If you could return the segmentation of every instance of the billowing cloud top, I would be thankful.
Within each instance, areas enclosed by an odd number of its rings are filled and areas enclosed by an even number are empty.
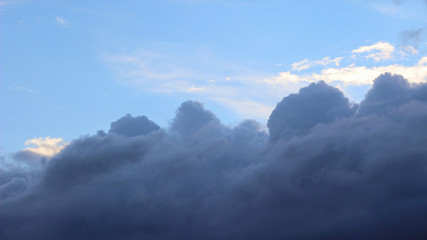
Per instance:
[[[246,120],[232,128],[223,125],[213,113],[205,109],[201,103],[193,101],[184,102],[178,109],[169,129],[162,129],[146,117],[134,117],[127,115],[113,123],[109,132],[84,137],[74,140],[39,170],[23,172],[16,169],[3,169],[0,190],[0,239],[419,239],[426,239],[427,205],[427,84],[411,84],[400,75],[384,74],[377,78],[363,101],[358,105],[351,104],[341,91],[322,82],[314,83],[287,97],[277,104],[268,121],[269,135],[262,125],[252,120]]]
[[[145,135],[153,131],[159,130],[160,128],[159,126],[150,120],[146,117],[145,116],[133,117],[129,114],[127,114],[127,115],[114,122],[111,123],[111,128],[109,132],[110,133],[114,133],[130,137],[141,135]]]

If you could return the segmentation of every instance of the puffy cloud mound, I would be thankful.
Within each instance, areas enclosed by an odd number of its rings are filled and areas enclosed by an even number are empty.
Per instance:
[[[322,81],[310,84],[308,87],[303,88],[296,94],[292,94],[284,98],[276,107],[271,114],[267,124],[269,129],[271,140],[275,141],[281,138],[286,138],[290,137],[297,132],[301,132],[309,129],[319,123],[328,123],[342,117],[350,116],[355,111],[350,106],[349,101],[340,90],[327,85]]]
[[[219,120],[213,113],[209,111],[204,109],[203,105],[199,102],[195,101],[187,101],[182,103],[176,112],[176,116],[171,124],[171,129],[179,133],[184,136],[190,135],[202,129],[209,124],[218,124]]]
[[[157,131],[161,128],[155,123],[144,116],[133,117],[129,114],[127,114],[127,115],[114,122],[111,123],[111,128],[108,133],[114,133],[125,136],[132,137],[140,135],[145,135],[153,131]]]
[[[134,118],[129,115],[113,123],[109,133],[82,137],[73,141],[49,161],[46,166],[24,178],[23,171],[0,169],[3,176],[0,188],[0,239],[418,239],[425,239],[427,235],[427,147],[427,85],[410,85],[402,76],[383,74],[376,79],[374,85],[360,105],[351,105],[346,97],[337,89],[320,82],[301,89],[299,93],[285,97],[271,114],[268,124],[269,136],[264,126],[252,120],[246,120],[234,127],[224,126],[215,115],[198,102],[186,101],[179,107],[169,129],[160,129],[144,116]]]

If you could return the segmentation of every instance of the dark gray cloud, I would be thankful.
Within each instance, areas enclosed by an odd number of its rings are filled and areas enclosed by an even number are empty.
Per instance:
[[[176,112],[176,116],[171,124],[171,129],[177,132],[183,136],[187,136],[195,133],[201,130],[210,124],[213,125],[219,125],[219,120],[213,113],[209,111],[204,109],[203,105],[199,102],[195,101],[187,101],[183,102]]]
[[[350,106],[349,100],[344,96],[342,92],[335,88],[327,85],[322,81],[310,84],[308,87],[303,88],[296,94],[292,94],[286,97],[279,103],[273,111],[268,121],[268,125],[271,139],[274,141],[278,139],[292,137],[295,132],[303,132],[311,128],[318,123],[328,123],[334,121],[338,118],[349,116],[356,110]]]
[[[130,137],[132,137],[140,135],[145,135],[153,131],[157,131],[161,128],[155,123],[148,119],[147,117],[143,116],[133,117],[129,114],[128,114],[116,121],[111,123],[111,128],[109,132]]]
[[[359,113],[363,115],[376,113],[377,114],[384,113],[395,109],[399,105],[408,102],[410,99],[411,86],[408,81],[399,75],[394,75],[387,73],[378,77],[374,83],[373,87],[367,93],[364,99],[360,104]]]
[[[126,116],[113,124],[108,134],[102,132],[75,140],[33,177],[14,176],[7,170],[2,170],[8,177],[0,187],[0,239],[271,239],[425,239],[427,235],[427,133],[427,85],[410,85],[401,75],[383,74],[376,79],[374,85],[360,105],[352,105],[340,91],[321,82],[313,84],[282,100],[271,115],[268,124],[270,136],[262,125],[252,120],[246,120],[234,127],[224,126],[215,115],[198,102],[186,101],[179,107],[169,129],[157,129],[148,118]]]

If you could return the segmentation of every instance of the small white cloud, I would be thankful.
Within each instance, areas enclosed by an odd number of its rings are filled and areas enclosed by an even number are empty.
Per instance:
[[[338,67],[340,63],[343,58],[341,57],[339,57],[332,59],[329,57],[324,57],[323,59],[314,61],[310,61],[307,59],[292,64],[292,70],[296,71],[300,71],[305,70],[309,68],[314,66],[319,65],[325,66],[333,63],[334,64]]]
[[[299,62],[294,63],[291,65],[293,70],[299,71],[307,69],[310,67],[309,60],[307,59],[305,59]]]
[[[362,46],[352,51],[354,59],[357,55],[362,55],[366,58],[371,58],[378,62],[378,61],[382,60],[386,60],[392,58],[392,53],[395,51],[394,46],[387,42],[378,42],[374,44],[367,46]]]
[[[62,17],[58,17],[58,15],[56,18],[56,22],[63,27],[67,27],[68,26],[68,22]]]
[[[200,87],[191,86],[187,91],[188,92],[200,92],[206,90],[204,88]]]
[[[57,154],[69,144],[70,143],[66,142],[61,138],[52,138],[48,137],[44,138],[40,137],[41,138],[37,138],[26,140],[25,145],[30,147],[25,148],[23,151],[25,151],[33,153],[47,157],[51,157]]]
[[[28,93],[30,94],[33,93],[33,90],[27,87],[23,86],[9,86],[9,90],[14,91],[18,91]]]
[[[405,46],[401,47],[401,55],[405,56],[408,55],[414,55],[418,54],[418,52],[414,47],[410,46]]]

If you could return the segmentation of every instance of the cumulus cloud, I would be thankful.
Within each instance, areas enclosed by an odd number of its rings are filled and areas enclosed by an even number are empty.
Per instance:
[[[315,125],[321,123],[328,123],[340,118],[349,116],[354,112],[355,108],[351,108],[349,101],[343,94],[342,92],[335,88],[327,85],[322,81],[310,84],[308,87],[303,88],[296,94],[292,94],[282,100],[276,107],[271,114],[267,125],[270,131],[270,139],[274,141],[294,136],[298,132],[304,131],[310,129]]]
[[[238,239],[423,239],[427,237],[425,225],[427,218],[427,149],[424,145],[427,141],[427,83],[413,84],[400,75],[386,73],[377,77],[363,101],[359,105],[352,104],[340,90],[321,82],[313,83],[282,99],[270,115],[267,127],[253,120],[245,120],[233,127],[224,126],[214,114],[197,101],[186,101],[179,106],[169,128],[163,130],[146,117],[127,115],[111,124],[111,129],[75,139],[48,162],[46,167],[28,177],[10,169],[0,169],[0,239]]]
[[[130,137],[141,135],[145,135],[153,131],[159,130],[160,128],[157,124],[153,122],[146,117],[144,116],[132,117],[132,115],[128,114],[116,121],[111,123],[111,128],[109,132],[110,133],[114,133]]]

